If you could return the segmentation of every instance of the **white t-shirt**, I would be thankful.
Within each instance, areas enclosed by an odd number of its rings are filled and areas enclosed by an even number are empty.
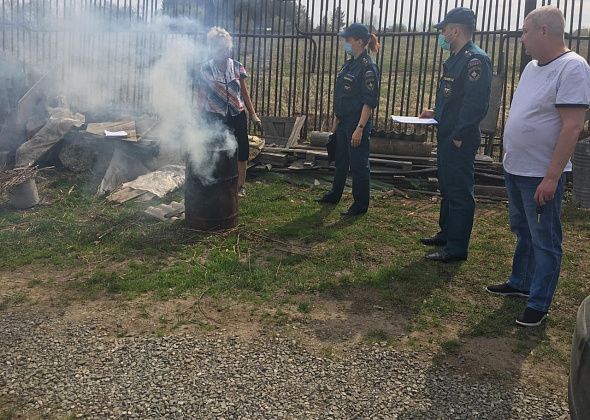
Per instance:
[[[560,107],[574,107],[578,106],[588,108],[590,104],[590,67],[584,58],[574,52],[568,52],[542,66],[535,60],[531,61],[524,70],[512,101],[503,137],[504,147],[503,165],[506,172],[514,175],[534,177],[544,177],[550,164],[562,125],[558,109]],[[569,161],[564,170],[571,171],[572,165]]]

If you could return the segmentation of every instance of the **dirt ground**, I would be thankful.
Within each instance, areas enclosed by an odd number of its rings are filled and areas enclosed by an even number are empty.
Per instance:
[[[517,382],[567,397],[567,369],[553,365],[540,366],[530,357],[535,350],[524,348],[517,353],[513,349],[517,338],[505,337],[459,336],[457,347],[441,348],[430,336],[435,333],[427,329],[408,332],[409,317],[394,307],[383,306],[383,301],[370,289],[347,292],[337,295],[326,293],[276,296],[271,300],[254,302],[234,301],[227,298],[210,298],[203,294],[164,300],[149,294],[130,300],[118,298],[105,294],[88,299],[81,299],[71,273],[57,269],[40,271],[24,268],[12,273],[0,272],[0,300],[5,302],[3,310],[17,314],[32,311],[54,320],[55,334],[60,335],[59,325],[92,322],[98,325],[103,334],[114,339],[125,337],[184,335],[206,336],[212,333],[249,340],[278,335],[289,337],[310,350],[326,357],[336,357],[358,344],[377,343],[415,352],[416,357],[472,378],[485,378],[508,383]],[[459,325],[447,329],[449,340],[456,336]],[[304,311],[296,302],[306,301]]]

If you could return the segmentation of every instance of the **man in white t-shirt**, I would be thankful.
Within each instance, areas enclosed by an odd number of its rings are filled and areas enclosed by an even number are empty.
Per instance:
[[[528,298],[527,307],[516,321],[520,326],[539,326],[547,315],[558,280],[562,255],[562,234],[560,216],[565,180],[564,172],[571,171],[570,158],[585,124],[585,114],[590,104],[590,67],[582,57],[566,48],[564,37],[565,20],[562,13],[555,6],[546,6],[535,10],[526,17],[523,28],[522,42],[527,52],[533,59],[525,68],[514,96],[504,134],[504,153],[503,162],[509,202],[510,227],[517,237],[511,276],[506,283],[488,286],[487,291],[504,296],[520,296]]]

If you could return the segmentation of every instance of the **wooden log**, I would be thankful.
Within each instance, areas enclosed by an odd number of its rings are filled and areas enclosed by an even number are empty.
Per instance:
[[[370,153],[373,154],[406,156],[430,157],[434,145],[432,143],[420,142],[412,140],[391,139],[380,137],[371,137],[370,142]],[[328,142],[330,133],[326,132],[312,131],[309,136],[311,147],[324,148]]]
[[[329,140],[330,132],[314,131],[312,131],[309,135],[310,142],[311,146],[321,148],[325,148]]]
[[[395,140],[377,137],[372,137],[370,141],[370,152],[386,155],[415,156],[424,157],[428,157],[432,154],[433,144],[431,143],[400,140]]]

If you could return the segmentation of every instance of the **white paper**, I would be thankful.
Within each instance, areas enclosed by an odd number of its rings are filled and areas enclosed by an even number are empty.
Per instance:
[[[394,123],[412,124],[421,125],[436,125],[439,123],[435,119],[431,118],[407,117],[409,116],[398,116],[392,115],[391,118]]]
[[[125,131],[111,131],[105,130],[104,132],[106,137],[128,137],[128,133]]]

